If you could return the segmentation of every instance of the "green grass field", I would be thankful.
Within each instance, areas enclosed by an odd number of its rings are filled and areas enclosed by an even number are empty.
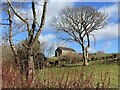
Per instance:
[[[84,75],[83,80],[85,81],[87,77],[89,77],[91,75],[92,71],[94,71],[93,78],[93,80],[91,81],[94,85],[95,87],[97,83],[100,82],[101,82],[102,85],[102,81],[103,79],[103,83],[104,81],[105,72],[109,72],[105,75],[108,75],[105,77],[111,76],[110,77],[110,83],[109,87],[112,88],[117,88],[118,86],[118,65],[117,63],[107,64],[93,63],[93,66],[92,64],[88,66],[84,66],[84,69],[82,65],[72,65],[68,67],[61,67],[63,68],[57,67],[46,67],[38,72],[38,80],[46,84],[47,85],[49,85],[51,87],[57,87],[54,85],[57,85],[60,81],[62,84],[67,83],[72,81],[72,82],[76,80],[76,81],[80,79],[81,78],[80,75],[82,71],[83,73],[83,68],[85,72],[84,71]],[[108,80],[106,77],[106,82]],[[102,80],[101,79],[102,76]]]

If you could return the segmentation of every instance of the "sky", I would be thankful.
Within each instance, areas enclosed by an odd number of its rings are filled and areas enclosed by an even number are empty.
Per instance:
[[[101,50],[105,52],[106,53],[117,53],[118,51],[118,36],[119,38],[118,31],[118,3],[114,2],[83,2],[85,3],[81,2],[59,2],[58,4],[58,2],[52,2],[49,9],[48,8],[48,12],[47,15],[50,20],[52,17],[53,16],[57,16],[60,11],[65,7],[68,6],[73,7],[73,6],[77,7],[84,6],[92,6],[99,10],[99,11],[104,12],[107,14],[108,14],[108,18],[107,23],[108,23],[106,27],[98,31],[97,31],[94,33],[96,38],[96,42],[95,46],[91,37],[91,46],[89,50],[89,52],[93,53],[98,51]],[[56,40],[56,37],[60,36],[55,34],[57,33],[54,33],[54,29],[50,27],[48,30],[49,24],[46,30],[46,26],[45,29],[43,31],[41,36],[40,37],[41,39],[39,40],[44,40],[43,37],[46,38],[48,37],[48,40],[46,40],[51,42]],[[71,43],[67,43],[67,47],[74,48],[77,52],[81,52],[81,46],[78,44],[74,42],[69,42]],[[57,3],[57,6],[57,7],[53,5],[56,5],[56,3]],[[64,36],[62,33],[63,37],[65,37],[65,33]],[[50,37],[51,35],[51,39]],[[55,7],[57,8],[54,8]],[[50,32],[51,31],[53,32]]]
[[[55,16],[59,16],[60,11],[66,7],[75,7],[88,6],[92,6],[98,10],[99,11],[107,14],[108,15],[107,22],[108,23],[106,27],[98,31],[93,32],[96,38],[96,42],[95,46],[92,37],[91,38],[91,45],[89,51],[90,53],[94,53],[99,51],[101,50],[105,52],[106,53],[118,53],[118,39],[120,38],[118,34],[118,24],[119,26],[118,17],[119,19],[118,12],[118,3],[116,2],[93,2],[88,2],[87,0],[83,2],[78,2],[78,0],[76,2],[75,0],[71,2],[63,2],[65,0],[60,0],[61,2],[58,2],[53,0],[48,3],[46,18],[45,25],[39,38],[40,41],[43,42],[45,41],[48,42],[48,45],[51,45],[51,43],[55,43],[55,48],[54,48],[55,50],[58,46],[57,42],[59,42],[59,46],[63,46],[75,49],[77,53],[78,52],[81,53],[81,47],[78,43],[74,42],[68,42],[64,43],[58,38],[61,34],[57,33],[55,29],[50,25],[52,22],[52,18]],[[22,33],[14,37],[15,39],[22,40],[26,38],[26,33]],[[27,3],[27,7],[21,10],[24,12],[29,16],[27,17],[31,17],[30,13],[29,15],[28,13],[32,12],[26,8],[28,8],[31,6],[28,4]],[[16,17],[13,18],[18,22],[20,22],[20,20]],[[69,35],[67,35],[63,33],[62,33],[62,37],[65,37]],[[41,7],[37,7],[36,10],[40,8]],[[2,17],[5,17],[5,15],[2,15]],[[16,41],[13,42],[17,43]],[[40,16],[39,13],[38,16]]]

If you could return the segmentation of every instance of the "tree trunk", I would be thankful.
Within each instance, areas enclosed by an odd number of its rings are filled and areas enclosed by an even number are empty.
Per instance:
[[[82,47],[83,55],[83,66],[88,66],[89,65],[88,60],[88,53],[84,47]]]
[[[32,49],[29,49],[27,54],[27,58],[25,67],[26,79],[28,82],[31,78],[32,80],[32,84],[34,82],[35,78],[35,72],[34,61],[32,53]]]
[[[89,59],[88,56],[89,55],[88,50],[89,47],[86,47],[85,52],[86,50],[86,62],[87,60],[86,65],[89,65],[88,60]]]
[[[82,65],[87,66],[89,65],[88,60],[88,49],[90,46],[89,35],[87,33],[87,38],[88,44],[85,48],[84,45],[82,45],[83,56],[84,64]],[[82,42],[83,43],[83,39]]]
[[[28,78],[32,78],[34,83],[35,75],[35,74],[34,61],[33,56],[29,56],[29,62],[28,60],[29,69]]]

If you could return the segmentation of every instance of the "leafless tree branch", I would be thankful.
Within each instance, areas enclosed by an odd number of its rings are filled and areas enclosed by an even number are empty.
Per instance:
[[[8,2],[8,8],[9,22],[9,42],[12,50],[15,58],[15,62],[17,66],[16,68],[19,69],[19,60],[17,51],[13,42],[12,35],[13,30],[12,23],[12,17],[10,9],[10,6]]]
[[[70,8],[68,7],[62,10],[62,11],[58,17],[55,17],[53,22],[52,26],[54,26],[57,31],[64,32],[68,34],[69,36],[70,34],[70,38],[66,38],[66,42],[68,40],[72,41],[71,40],[76,42],[80,44],[82,47],[84,61],[87,62],[86,59],[88,55],[88,49],[90,46],[90,38],[91,32],[96,31],[94,30],[98,30],[102,28],[106,25],[106,21],[107,15],[103,14],[105,13],[98,12],[95,8],[87,6],[88,7],[83,6],[79,8],[74,7]],[[86,46],[84,41],[88,42]]]
[[[12,9],[15,15],[21,20],[25,23],[27,24],[28,32],[30,32],[30,26],[26,19],[25,19],[20,15],[17,13],[9,0],[7,0],[8,2],[8,3]]]
[[[33,42],[37,42],[36,41],[38,38],[43,28],[45,22],[45,18],[47,6],[47,2],[48,1],[44,0],[43,13],[42,14],[40,26],[36,34]]]

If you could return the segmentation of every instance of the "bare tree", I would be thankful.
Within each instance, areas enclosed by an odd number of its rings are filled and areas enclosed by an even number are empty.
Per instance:
[[[99,12],[95,9],[93,7],[87,6],[83,6],[79,8],[73,7],[72,8],[68,7],[62,10],[62,11],[59,15],[58,17],[53,18],[53,22],[55,22],[51,25],[54,26],[57,31],[64,32],[70,36],[71,37],[65,38],[64,39],[64,40],[77,42],[77,43],[81,45],[83,54],[84,65],[88,65],[88,49],[90,46],[90,35],[94,36],[94,40],[95,38],[95,37],[93,33],[91,33],[95,30],[98,30],[102,28],[106,25],[106,21],[107,15],[106,15],[103,13]]]
[[[41,52],[45,55],[47,56],[45,57],[50,57],[54,54],[55,46],[55,42],[51,42],[43,41],[43,43],[42,41],[40,45],[41,47]]]
[[[56,48],[60,46],[66,47],[68,45],[62,41],[52,42],[47,41],[43,41],[40,43],[41,51],[46,57],[52,57],[50,56],[54,55],[55,51]]]
[[[37,19],[38,17],[36,13],[37,11],[36,12],[36,8],[35,4],[36,5],[34,0],[32,0],[31,4],[32,16],[33,16],[32,23],[28,21],[28,18],[27,20],[28,17],[25,17],[18,12],[15,8],[13,4],[13,3],[10,2],[10,0],[7,0],[7,12],[9,17],[8,19],[9,23],[7,24],[9,27],[9,38],[8,38],[12,51],[14,55],[17,68],[19,69],[20,58],[19,60],[17,50],[13,42],[13,29],[15,28],[14,25],[14,20],[12,16],[13,15],[20,19],[23,24],[25,28],[23,29],[27,29],[24,31],[27,31],[27,37],[26,42],[27,42],[26,44],[22,43],[22,45],[26,48],[27,52],[26,55],[27,53],[26,66],[25,70],[26,72],[26,79],[28,79],[31,74],[34,75],[35,73],[34,66],[33,53],[33,49],[35,42],[37,42],[43,28],[45,21],[46,12],[47,4],[47,0],[44,0],[43,4],[42,15],[41,17],[39,16],[41,20],[39,20],[40,23],[37,22]],[[20,29],[16,30],[19,31],[19,30]],[[2,23],[1,25],[3,25]],[[41,6],[40,7],[41,9]]]
[[[40,43],[41,51],[45,56],[46,52],[46,51],[48,47],[48,42],[46,41],[44,41]]]
[[[53,43],[50,43],[47,49],[47,53],[48,55],[46,56],[51,57],[53,55],[55,48],[55,43],[51,42]]]

